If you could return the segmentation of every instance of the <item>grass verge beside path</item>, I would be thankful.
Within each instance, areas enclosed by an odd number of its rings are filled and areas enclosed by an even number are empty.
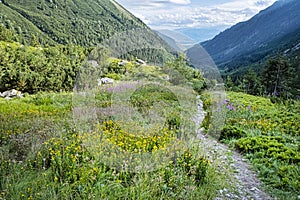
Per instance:
[[[274,197],[281,199],[297,199],[300,194],[300,123],[300,105],[299,101],[292,101],[281,103],[273,103],[267,98],[253,96],[242,93],[228,92],[228,99],[223,103],[227,108],[226,126],[223,129],[220,140],[232,146],[245,155],[251,162],[258,173],[260,178],[263,182],[268,192]]]

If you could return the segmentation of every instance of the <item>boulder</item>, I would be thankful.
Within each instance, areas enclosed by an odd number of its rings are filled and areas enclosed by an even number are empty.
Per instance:
[[[6,99],[16,98],[20,98],[24,96],[23,95],[21,92],[22,91],[20,91],[13,89],[12,90],[6,91],[2,93],[0,91],[0,97],[2,97]]]
[[[94,67],[98,67],[99,66],[97,61],[95,60],[88,60],[88,63]]]
[[[146,66],[146,62],[140,59],[138,59],[136,60],[137,64],[143,65],[141,66]]]
[[[114,82],[114,80],[110,78],[106,77],[99,79],[97,79],[98,83],[98,87],[99,86],[103,84],[113,84]]]
[[[128,61],[123,60],[117,63],[119,64],[117,65],[122,66],[126,66],[128,63]]]

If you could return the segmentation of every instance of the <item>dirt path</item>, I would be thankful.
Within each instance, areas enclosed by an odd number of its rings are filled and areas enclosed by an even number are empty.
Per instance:
[[[200,145],[207,154],[210,161],[216,165],[216,170],[226,173],[232,173],[236,181],[227,180],[231,182],[232,186],[236,188],[237,192],[233,193],[229,189],[225,188],[219,191],[219,197],[216,198],[216,200],[231,199],[248,200],[252,199],[257,200],[267,200],[272,198],[262,190],[262,186],[255,173],[251,169],[250,164],[238,153],[229,149],[227,146],[218,142],[214,139],[210,138],[203,134],[202,129],[197,129],[197,137],[199,140]],[[196,124],[198,128],[200,125],[204,118],[205,114],[203,110],[203,106],[202,101],[199,101],[198,108],[198,114],[195,118]]]

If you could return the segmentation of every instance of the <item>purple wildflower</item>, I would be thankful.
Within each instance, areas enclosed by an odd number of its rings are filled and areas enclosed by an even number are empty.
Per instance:
[[[230,110],[235,110],[235,107],[231,104],[226,107]]]
[[[112,86],[111,88],[110,86],[107,90],[107,92],[112,92],[113,90]]]
[[[223,104],[228,104],[230,101],[231,100],[225,99],[223,102]]]

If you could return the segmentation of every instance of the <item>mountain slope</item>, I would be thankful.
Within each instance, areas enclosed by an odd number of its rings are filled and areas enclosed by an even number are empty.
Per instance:
[[[246,22],[239,23],[221,33],[211,40],[201,43],[201,44],[211,56],[219,67],[221,69],[228,67],[228,63],[232,62],[232,60],[243,62],[236,62],[233,64],[245,65],[260,60],[270,53],[282,48],[289,48],[293,39],[294,42],[298,41],[298,36],[297,34],[300,28],[300,0],[282,0],[277,2],[276,2],[271,6],[258,14]],[[243,63],[248,56],[255,60],[250,59],[246,60],[249,63]],[[286,36],[290,34],[290,38]]]
[[[158,31],[155,31],[156,34],[159,35],[160,38],[162,39],[175,50],[179,52],[181,49],[179,44],[172,38]]]
[[[228,26],[213,26],[215,27],[199,28],[195,28],[193,27],[189,28],[184,28],[176,29],[175,31],[179,32],[185,35],[186,35],[194,40],[194,41],[201,42],[211,39],[219,33],[226,28],[228,28]]]
[[[156,31],[159,32],[164,35],[168,37],[173,39],[180,47],[182,49],[187,49],[193,46],[196,42],[197,41],[195,41],[186,35],[182,33],[178,32],[180,31],[173,30],[161,29]]]
[[[24,43],[28,42],[34,36],[38,38],[40,43],[55,44],[66,44],[70,43],[83,46],[93,46],[99,43],[118,32],[139,28],[146,28],[146,25],[127,11],[113,0],[105,0],[101,1],[93,0],[86,1],[80,0],[26,0],[21,1],[17,0],[3,0],[0,4],[0,23],[3,23],[6,27],[13,28],[21,36]]]

